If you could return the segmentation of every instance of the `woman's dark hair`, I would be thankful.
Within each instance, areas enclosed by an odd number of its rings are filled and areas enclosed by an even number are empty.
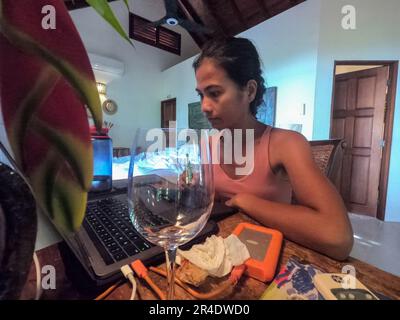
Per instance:
[[[207,42],[202,48],[201,55],[193,62],[193,67],[196,72],[205,58],[212,58],[219,66],[223,68],[229,77],[242,89],[247,84],[249,80],[255,80],[257,83],[257,91],[254,99],[250,105],[250,113],[255,116],[257,112],[257,108],[263,103],[263,98],[266,88],[264,83],[264,79],[262,75],[261,64],[258,53],[254,45],[250,40],[243,38],[227,37],[229,38],[214,39]]]

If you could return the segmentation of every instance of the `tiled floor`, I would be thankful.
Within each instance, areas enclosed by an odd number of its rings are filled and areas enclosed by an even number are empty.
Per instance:
[[[354,214],[350,214],[350,219],[353,227],[354,235],[354,244],[351,256],[360,260],[368,263],[393,274],[400,276],[400,222],[383,222],[377,219],[369,217]]]

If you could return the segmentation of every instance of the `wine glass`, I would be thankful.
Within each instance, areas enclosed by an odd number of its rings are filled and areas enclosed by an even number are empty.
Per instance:
[[[131,220],[136,230],[150,242],[164,248],[166,256],[168,287],[167,300],[174,299],[175,261],[177,248],[193,239],[203,228],[206,224],[212,208],[214,199],[214,186],[211,159],[209,147],[208,131],[202,130],[167,128],[154,128],[152,129],[138,129],[133,143],[129,170],[128,199]]]

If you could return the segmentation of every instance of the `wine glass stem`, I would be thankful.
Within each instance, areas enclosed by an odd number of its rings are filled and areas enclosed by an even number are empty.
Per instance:
[[[174,298],[175,277],[175,261],[177,249],[175,246],[174,248],[170,248],[165,251],[166,256],[167,274],[168,285],[167,300],[173,300]]]

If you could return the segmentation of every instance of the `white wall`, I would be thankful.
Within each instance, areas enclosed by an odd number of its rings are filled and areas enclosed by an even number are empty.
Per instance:
[[[7,137],[6,136],[6,132],[5,127],[3,121],[2,115],[0,112],[0,141],[6,149],[10,152],[10,148]],[[10,165],[9,161],[8,160],[5,156],[1,150],[0,151],[0,162],[2,162],[8,165]],[[1,106],[0,104],[0,108],[1,110]]]
[[[259,51],[264,67],[264,74],[268,86],[278,86],[276,120],[277,126],[285,127],[290,123],[303,123],[303,133],[310,139],[312,135],[314,96],[315,91],[316,63],[318,44],[319,2],[307,1],[246,31],[239,35],[248,38],[253,41]],[[193,57],[163,72],[162,76],[163,82],[161,94],[162,100],[168,96],[177,97],[177,120],[179,126],[188,126],[188,104],[200,100],[195,91],[196,83],[192,67]],[[306,115],[302,117],[301,113],[303,104],[306,104]]]
[[[6,133],[5,129],[4,122],[1,111],[0,114],[0,142],[3,143],[4,146],[7,141],[8,144],[8,141],[6,137]],[[0,162],[6,163],[6,159],[1,150],[0,151]],[[1,100],[0,102],[0,111],[1,109]]]
[[[335,60],[400,60],[400,0],[383,0],[379,1],[373,0],[320,0],[322,5],[321,10],[320,39],[319,43],[315,103],[313,139],[324,139],[329,137],[331,101],[333,78],[333,66]],[[398,81],[390,165],[386,213],[386,219],[390,221],[400,221],[400,203],[399,199],[400,187],[400,139],[400,81]],[[341,26],[342,15],[341,10],[343,6],[350,4],[356,8],[357,30],[344,30]]]

